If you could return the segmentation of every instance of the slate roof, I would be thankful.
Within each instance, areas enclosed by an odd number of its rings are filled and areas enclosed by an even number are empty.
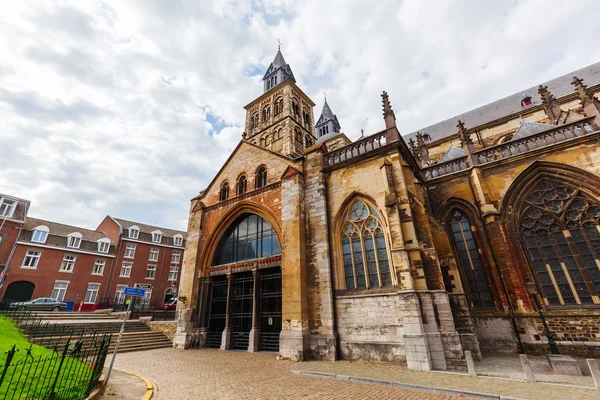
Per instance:
[[[160,230],[163,234],[163,238],[166,236],[171,238],[176,235],[179,234],[186,238],[186,232],[172,229],[159,227],[155,226],[127,220],[118,218],[110,217],[115,221],[121,225],[124,231],[130,227],[136,225],[140,228],[140,233],[144,233],[149,234],[156,230]]]
[[[42,245],[68,251],[72,251],[77,250],[95,253],[101,256],[111,255],[115,255],[115,247],[112,242],[108,253],[102,253],[98,252],[97,240],[101,239],[108,238],[107,234],[83,228],[54,222],[35,218],[27,218],[22,231],[19,237],[19,241],[29,243],[33,245]],[[40,225],[46,225],[49,229],[48,235],[45,243],[41,243],[31,242],[33,230]],[[77,232],[82,235],[82,239],[79,249],[74,249],[67,246],[67,235]]]
[[[339,130],[340,126],[337,117],[332,111],[326,100],[325,100],[321,115],[318,120],[316,124],[316,127],[329,121],[332,120],[334,121],[334,126],[336,126]]]
[[[290,66],[285,60],[279,48],[278,51],[273,62],[269,66],[263,77],[263,81],[269,76],[274,73],[279,69],[283,69],[288,76],[295,82],[296,81]]]
[[[526,96],[532,97],[533,106],[541,104],[541,99],[538,93],[538,84],[536,86],[520,91],[512,95],[437,123],[414,132],[404,135],[405,140],[415,137],[418,132],[430,134],[432,142],[438,140],[457,134],[457,120],[463,121],[468,129],[496,120],[509,115],[525,111],[532,106],[524,107],[521,106],[521,100]],[[544,83],[542,84],[548,86],[548,90],[557,98],[573,93],[575,90],[571,83],[573,76],[583,79],[586,85],[591,86],[600,83],[600,61],[581,69],[574,71]]]
[[[555,128],[555,125],[539,123],[531,122],[522,122],[521,124],[513,136],[511,140],[519,139],[525,137],[530,136],[551,128]]]
[[[451,146],[442,157],[438,162],[438,163],[442,163],[448,161],[465,156],[464,150],[455,146]]]

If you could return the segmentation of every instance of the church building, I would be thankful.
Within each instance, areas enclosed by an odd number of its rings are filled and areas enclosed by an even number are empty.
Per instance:
[[[485,351],[546,353],[550,350],[538,312],[541,308],[562,353],[600,358],[600,127],[600,63],[402,137],[388,94],[382,93],[382,130],[351,142],[326,100],[318,120],[313,115],[315,104],[298,85],[280,50],[264,75],[264,93],[246,106],[244,136],[208,187],[192,199],[180,288],[180,316],[173,344],[179,348],[209,348],[275,352],[290,360],[362,360],[404,363],[416,370],[465,370],[467,349],[478,360]]]

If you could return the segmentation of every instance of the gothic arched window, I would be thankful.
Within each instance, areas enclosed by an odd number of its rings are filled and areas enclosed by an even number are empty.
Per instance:
[[[342,232],[342,250],[344,274],[346,290],[387,287],[393,286],[386,243],[381,219],[374,207],[362,200],[355,200],[347,210],[343,218]]]
[[[270,224],[266,220],[255,214],[244,214],[231,225],[224,234],[219,244],[215,254],[213,265],[219,265],[271,256],[281,254],[280,244],[277,235]]]
[[[465,278],[465,286],[470,298],[473,308],[494,308],[495,306],[493,299],[490,292],[488,283],[472,229],[469,221],[463,213],[455,208],[452,212],[451,227],[453,240],[458,254],[458,260]]]
[[[280,112],[283,112],[283,105],[284,107],[283,99],[279,100],[279,106]]]
[[[279,103],[277,100],[274,105],[274,115],[278,115],[280,111],[279,104]]]
[[[262,166],[257,170],[256,177],[256,188],[260,188],[266,186],[267,184],[267,171],[266,167]]]
[[[241,195],[246,193],[247,185],[247,179],[245,175],[241,175],[238,179],[236,183],[236,193],[237,195]]]
[[[229,195],[229,183],[226,181],[222,183],[220,190],[220,201],[223,201],[228,199]]]
[[[600,294],[600,204],[576,188],[543,178],[525,198],[520,215],[520,223],[519,227],[522,241],[543,295],[550,305],[573,305],[598,303],[597,298]]]

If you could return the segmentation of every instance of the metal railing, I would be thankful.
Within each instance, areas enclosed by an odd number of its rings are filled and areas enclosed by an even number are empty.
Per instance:
[[[18,349],[15,344],[6,353],[6,359],[0,358],[0,399],[83,399],[97,386],[111,340],[111,334],[101,335],[92,330],[60,324],[45,323],[35,312],[15,306],[11,301],[3,300],[0,303],[0,314],[12,320],[27,337],[31,343],[28,348]],[[44,346],[49,352],[34,346]]]
[[[152,317],[152,321],[172,321],[176,319],[177,313],[175,309],[163,309],[162,307],[163,303],[157,302],[145,302],[143,298],[134,298],[130,318],[131,319],[143,317]],[[124,301],[120,302],[116,302],[111,298],[104,298],[99,301],[100,308],[112,308],[114,312],[126,312],[129,304]]]

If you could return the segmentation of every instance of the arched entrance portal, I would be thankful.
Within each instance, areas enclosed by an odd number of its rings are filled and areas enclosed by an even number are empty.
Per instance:
[[[216,249],[212,268],[211,291],[208,322],[207,347],[256,351],[279,351],[279,335],[281,331],[282,288],[281,277],[281,251],[279,238],[271,225],[263,218],[255,214],[245,213],[236,219],[224,233]],[[232,272],[225,276],[226,271]],[[221,268],[226,264],[228,268]]]
[[[16,281],[9,284],[5,292],[4,297],[6,299],[17,301],[29,301],[32,297],[35,286],[32,282],[26,281]]]

